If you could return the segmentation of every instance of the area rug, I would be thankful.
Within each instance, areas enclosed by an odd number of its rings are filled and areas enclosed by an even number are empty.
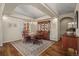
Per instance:
[[[43,52],[49,47],[53,44],[54,44],[54,42],[46,40],[42,40],[42,44],[38,45],[39,44],[27,43],[28,42],[25,43],[24,44],[22,40],[18,40],[20,41],[11,42],[12,45],[24,56],[38,56]]]

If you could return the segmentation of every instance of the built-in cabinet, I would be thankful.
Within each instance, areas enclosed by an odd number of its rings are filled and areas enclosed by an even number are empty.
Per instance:
[[[43,39],[49,40],[50,38],[49,39],[50,35],[50,21],[39,21],[38,24],[38,28],[37,32],[40,34]]]
[[[41,21],[39,22],[38,23],[38,31],[50,31],[50,21]]]
[[[66,34],[62,36],[62,45],[63,49],[68,50],[68,48],[70,48],[74,49],[74,54],[77,55],[78,53],[78,42],[79,38],[74,35],[72,36],[67,36]],[[77,50],[77,54],[76,52]]]

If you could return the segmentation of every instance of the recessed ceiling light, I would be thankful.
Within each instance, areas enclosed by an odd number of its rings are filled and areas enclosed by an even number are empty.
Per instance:
[[[2,18],[4,20],[8,19],[8,17],[4,15]]]

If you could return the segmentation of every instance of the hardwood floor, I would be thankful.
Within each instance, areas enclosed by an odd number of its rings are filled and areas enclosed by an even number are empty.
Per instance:
[[[40,55],[41,56],[62,56],[67,55],[68,51],[64,51],[61,46],[61,41],[57,42],[53,45],[51,46]],[[0,55],[3,56],[21,56],[21,55],[10,43],[6,43],[2,46],[4,47],[0,47]]]
[[[0,48],[0,56],[4,55],[3,54],[3,50],[1,46]]]
[[[51,46],[45,51],[40,55],[42,56],[62,56],[66,55],[66,51],[63,50],[61,44],[60,40],[59,42],[58,42]]]
[[[21,56],[21,55],[10,43],[7,43],[3,44],[2,50],[2,54],[0,54],[0,55],[5,56]]]

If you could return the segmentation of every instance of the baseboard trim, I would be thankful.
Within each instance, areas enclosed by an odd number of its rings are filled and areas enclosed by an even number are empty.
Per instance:
[[[19,40],[14,40],[2,42],[5,43],[9,43],[14,41],[23,40],[21,39],[17,39]]]

